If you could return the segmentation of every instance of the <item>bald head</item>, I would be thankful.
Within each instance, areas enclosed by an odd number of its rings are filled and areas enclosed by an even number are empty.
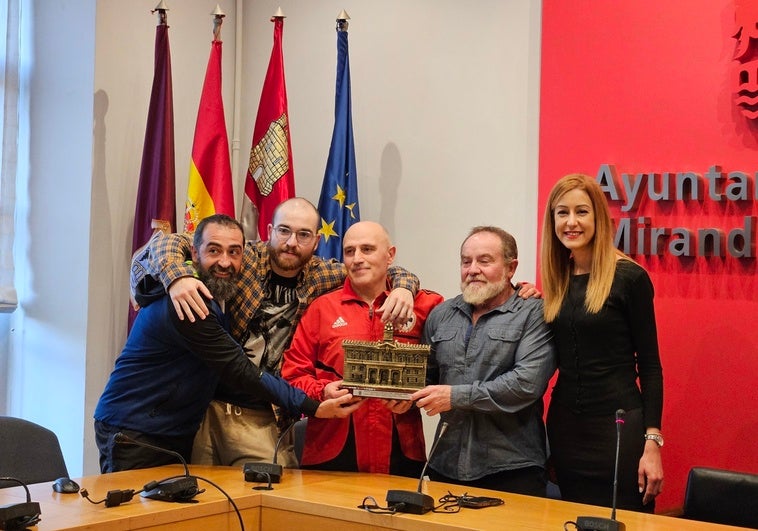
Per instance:
[[[387,231],[379,223],[368,221],[363,221],[354,224],[347,230],[343,238],[343,260],[347,270],[351,285],[358,295],[368,302],[372,301],[387,288],[387,270],[394,260],[396,250],[392,245]]]
[[[320,217],[317,208],[309,201],[301,197],[295,197],[284,201],[277,206],[272,215],[272,225],[275,226],[283,224],[290,226],[295,225],[310,230],[315,233],[317,232]]]
[[[389,234],[381,224],[371,221],[361,221],[350,226],[346,232],[343,239],[343,250],[349,239],[370,239],[378,245],[384,245],[388,248],[392,246]]]

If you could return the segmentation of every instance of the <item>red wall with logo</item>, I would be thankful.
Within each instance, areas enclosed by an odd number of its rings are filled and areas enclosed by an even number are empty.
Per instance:
[[[718,229],[726,236],[758,216],[756,189],[758,166],[758,121],[745,117],[735,105],[735,0],[640,0],[633,2],[599,2],[595,0],[543,0],[539,191],[541,220],[547,195],[554,181],[568,173],[580,172],[595,176],[603,164],[614,165],[618,174],[694,172],[704,177],[714,165],[724,173],[744,172],[748,200],[714,200],[708,195],[697,200],[654,201],[646,197],[632,211],[622,212],[623,201],[610,201],[616,218],[631,218],[631,227],[636,231],[639,216],[649,217],[651,227],[688,229],[696,241],[698,229]],[[758,373],[758,287],[756,250],[758,237],[753,226],[750,242],[753,257],[715,256],[675,257],[664,247],[660,254],[632,254],[649,271],[656,288],[655,301],[665,385],[663,431],[667,441],[664,450],[665,490],[658,498],[658,513],[682,506],[687,473],[691,466],[703,465],[758,473],[758,415],[756,408],[755,378]],[[722,193],[731,181],[718,179],[716,191]],[[706,195],[709,181],[703,177]]]

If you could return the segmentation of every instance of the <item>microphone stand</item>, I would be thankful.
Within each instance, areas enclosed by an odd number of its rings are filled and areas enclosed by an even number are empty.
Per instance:
[[[611,519],[606,518],[586,516],[578,516],[576,524],[578,531],[626,531],[625,524],[616,520],[616,509],[619,461],[620,450],[621,428],[624,423],[625,410],[619,409],[615,412],[616,434],[616,443],[614,469],[613,491]]]
[[[434,508],[434,499],[430,496],[421,492],[422,490],[423,478],[428,466],[429,462],[448,426],[448,422],[442,422],[439,433],[431,448],[428,456],[421,473],[417,489],[416,491],[393,490],[389,490],[386,496],[386,500],[389,507],[397,512],[401,512],[415,514],[424,514],[430,511]]]

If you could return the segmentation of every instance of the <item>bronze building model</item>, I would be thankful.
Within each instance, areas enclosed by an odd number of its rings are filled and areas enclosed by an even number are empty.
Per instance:
[[[355,396],[391,399],[407,399],[409,395],[425,386],[426,368],[430,345],[404,343],[394,340],[393,326],[389,324],[384,327],[384,338],[380,341],[344,340],[342,344],[344,352],[344,370],[343,387],[350,389]]]

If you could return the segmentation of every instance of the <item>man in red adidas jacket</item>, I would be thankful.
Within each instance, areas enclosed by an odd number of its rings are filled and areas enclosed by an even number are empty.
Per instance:
[[[390,291],[386,272],[394,259],[396,250],[384,228],[375,222],[359,222],[349,228],[343,239],[344,261],[348,275],[343,287],[317,298],[305,312],[295,332],[290,347],[284,354],[282,377],[314,399],[323,400],[332,397],[342,383],[344,360],[342,341],[346,339],[377,341],[382,340],[384,326],[377,311]],[[425,447],[420,412],[410,401],[369,398],[350,417],[339,419],[309,419],[301,462],[301,468],[382,473],[418,477],[425,461]],[[419,289],[414,301],[414,315],[411,321],[400,329],[395,328],[395,339],[402,342],[419,343],[425,320],[433,307],[443,301],[442,295]]]

